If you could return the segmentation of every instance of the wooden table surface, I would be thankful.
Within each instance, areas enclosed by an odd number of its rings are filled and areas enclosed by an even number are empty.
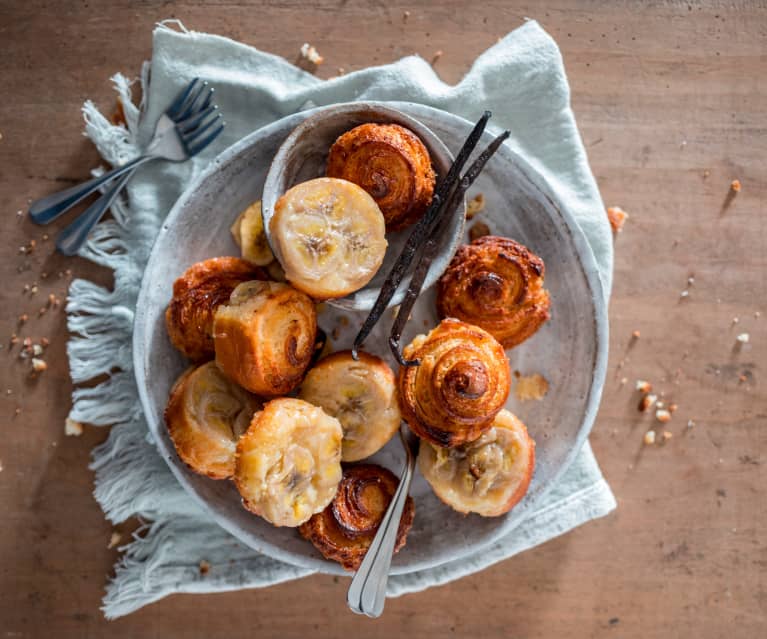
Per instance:
[[[634,3],[601,1],[533,3],[496,1],[421,3],[270,0],[259,6],[242,0],[163,2],[121,0],[59,3],[1,0],[0,76],[4,88],[0,108],[0,200],[6,225],[0,255],[3,358],[0,451],[0,632],[2,637],[368,637],[764,637],[767,615],[766,392],[761,376],[767,364],[767,180],[767,10],[758,2],[654,2],[643,8]],[[356,617],[345,608],[345,582],[322,575],[268,589],[206,596],[173,596],[110,624],[99,613],[100,598],[118,552],[106,547],[112,531],[91,495],[90,448],[105,438],[105,430],[87,426],[81,438],[63,435],[71,388],[66,367],[64,312],[53,309],[38,317],[50,293],[63,297],[70,269],[76,275],[109,284],[110,274],[82,261],[54,256],[51,241],[21,215],[30,200],[86,178],[99,157],[81,133],[80,105],[88,97],[109,112],[115,99],[107,78],[117,70],[133,75],[150,52],[152,23],[167,17],[181,18],[190,29],[223,34],[294,60],[303,41],[315,44],[326,59],[318,74],[324,77],[417,53],[428,59],[441,49],[435,68],[446,81],[456,82],[478,54],[528,17],[538,19],[561,46],[572,89],[573,106],[605,204],[621,206],[632,215],[616,242],[615,284],[610,309],[610,366],[601,409],[590,440],[618,501],[618,509],[607,517],[464,580],[388,602],[385,617],[376,621]],[[643,447],[642,438],[654,419],[637,411],[636,379],[650,380],[679,408],[666,428],[674,436],[663,445]],[[49,338],[49,370],[33,381],[9,340],[12,334]],[[18,252],[32,238],[38,243],[32,256]],[[736,197],[727,194],[736,177],[743,185]],[[737,346],[739,333],[750,333],[750,343]],[[21,312],[31,316],[25,326],[16,325]],[[22,292],[37,281],[38,293]]]

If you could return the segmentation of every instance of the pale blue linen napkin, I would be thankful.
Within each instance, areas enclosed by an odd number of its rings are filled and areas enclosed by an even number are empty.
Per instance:
[[[158,163],[140,170],[131,183],[128,202],[114,206],[114,219],[99,224],[82,255],[114,270],[115,286],[113,292],[81,279],[72,284],[68,306],[70,330],[75,334],[68,346],[73,381],[82,382],[101,374],[109,375],[106,383],[74,391],[71,418],[100,425],[113,425],[106,443],[94,450],[95,495],[110,520],[117,523],[138,515],[148,524],[127,547],[103,603],[106,617],[118,617],[175,592],[211,592],[270,585],[310,574],[308,570],[291,566],[252,551],[218,527],[177,483],[150,440],[138,399],[131,362],[132,319],[143,269],[160,224],[187,183],[222,149],[263,125],[308,106],[364,99],[417,101],[474,120],[486,109],[493,110],[493,122],[513,132],[508,143],[539,171],[569,207],[591,244],[605,291],[609,294],[612,270],[612,240],[604,209],[569,104],[569,89],[558,47],[536,22],[528,22],[481,55],[461,82],[452,87],[442,82],[422,58],[411,56],[389,65],[367,69],[327,81],[319,80],[277,57],[219,36],[172,29],[166,22],[155,30],[152,60],[142,71],[143,109],[129,105],[130,85],[122,75],[113,80],[125,104],[127,129],[113,126],[89,102],[85,104],[86,132],[108,162],[121,163],[133,157],[150,136],[154,122],[173,96],[194,76],[214,81],[217,101],[228,122],[223,138],[202,155],[184,164]],[[434,568],[390,579],[390,595],[396,596],[454,580],[548,540],[612,510],[616,503],[587,444],[557,486],[548,494],[542,507],[507,537],[478,554]],[[198,566],[203,559],[211,566],[203,576]]]

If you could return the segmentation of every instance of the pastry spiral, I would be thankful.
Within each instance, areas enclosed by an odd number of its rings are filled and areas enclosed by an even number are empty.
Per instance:
[[[478,327],[453,319],[445,319],[427,335],[419,335],[404,350],[405,359],[420,359],[420,366],[400,367],[398,382],[402,415],[415,434],[441,447],[453,447],[478,438],[489,426],[506,401],[510,388],[510,377],[508,363],[503,348],[489,333]]]
[[[510,510],[526,494],[533,474],[535,462],[535,442],[529,437],[525,425],[515,416],[507,410],[501,410],[496,417],[491,428],[474,441],[450,449],[437,447],[426,441],[421,441],[418,459],[419,469],[438,497],[449,506],[461,513],[474,512],[486,517],[502,515]]]
[[[330,178],[316,178],[299,184],[291,188],[276,202],[270,224],[271,237],[276,255],[284,269],[286,278],[292,285],[318,300],[332,299],[346,296],[364,287],[374,276],[383,262],[387,245],[383,215],[374,200],[360,187],[348,181]]]
[[[300,534],[307,539],[328,559],[338,562],[346,569],[352,571],[358,569],[375,535],[398,485],[398,480],[389,470],[373,464],[361,464],[343,468],[343,476],[332,502],[321,512],[314,515],[298,529]],[[407,534],[412,525],[415,511],[412,497],[407,497],[398,529],[394,552],[398,551],[405,544]]]
[[[306,521],[315,513],[322,511],[332,500],[342,476],[340,461],[342,432],[339,422],[321,409],[298,399],[280,398],[268,402],[261,411],[254,416],[249,428],[237,443],[234,480],[245,508],[277,526],[295,527]]]
[[[534,334],[549,317],[550,300],[548,291],[543,288],[545,271],[543,261],[522,245],[510,239],[496,236],[487,236],[474,240],[471,244],[460,247],[438,284],[437,297],[437,307],[440,317],[452,317],[471,323],[488,331],[507,349],[519,344]]]
[[[411,131],[399,125],[370,123],[358,126],[340,136],[330,149],[326,172],[327,176],[345,179],[360,186],[374,198],[384,215],[387,231],[395,231],[406,227],[418,220],[430,203],[434,192],[435,176],[428,151],[422,141]]]
[[[174,385],[164,414],[166,425],[179,457],[194,471],[215,479],[230,478],[234,473],[236,444],[239,438],[247,429],[255,412],[262,408],[261,400],[228,380],[212,361],[195,368],[191,368],[182,375]]]
[[[205,260],[197,263],[185,271],[183,275],[174,282],[172,299],[166,311],[166,327],[171,341],[176,348],[192,361],[200,361],[211,358],[214,354],[213,333],[213,320],[214,314],[219,305],[227,301],[234,288],[242,282],[257,279],[266,279],[265,272],[242,259],[233,257],[219,257]]]
[[[214,321],[214,339],[216,363],[227,376],[251,392],[267,397],[287,394],[299,384],[313,356],[317,329],[315,305],[309,297],[286,284],[255,280],[241,284],[232,292],[229,302],[218,307]]]
[[[342,461],[356,461],[369,457],[385,445],[396,432],[401,420],[401,416],[398,404],[395,377],[389,366],[378,357],[362,352],[356,362],[349,351],[340,351],[325,357],[307,373],[299,392],[300,398],[324,409],[327,414],[337,417],[344,431]]]

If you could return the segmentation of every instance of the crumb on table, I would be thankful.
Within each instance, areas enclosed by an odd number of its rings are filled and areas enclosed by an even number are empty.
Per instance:
[[[732,191],[736,193],[740,192],[741,188],[741,184],[739,180],[738,179],[734,179],[731,183],[730,187]]]
[[[629,214],[619,207],[607,207],[607,213],[608,219],[614,233],[618,233],[621,232],[625,223],[630,218]]]
[[[65,435],[70,436],[78,436],[82,435],[83,431],[83,425],[80,423],[68,417],[67,417],[65,421]]]

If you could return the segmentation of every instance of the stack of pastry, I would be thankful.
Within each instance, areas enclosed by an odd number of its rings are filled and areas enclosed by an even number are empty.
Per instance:
[[[344,133],[329,151],[327,176],[295,185],[277,201],[270,225],[272,244],[267,243],[260,202],[255,202],[240,215],[230,229],[243,257],[212,258],[193,265],[176,281],[166,315],[167,332],[175,347],[195,364],[177,380],[164,413],[168,431],[180,458],[194,471],[214,479],[232,479],[245,508],[274,525],[295,527],[325,555],[351,570],[356,569],[369,546],[398,483],[389,470],[371,463],[353,464],[372,456],[392,438],[402,422],[395,374],[381,358],[363,352],[356,361],[348,351],[336,352],[313,365],[318,333],[315,303],[347,295],[367,285],[381,266],[387,245],[386,232],[402,228],[418,220],[431,202],[435,177],[427,149],[411,131],[396,125],[369,124]],[[414,516],[414,504],[409,497],[398,533],[397,550],[404,544]]]

